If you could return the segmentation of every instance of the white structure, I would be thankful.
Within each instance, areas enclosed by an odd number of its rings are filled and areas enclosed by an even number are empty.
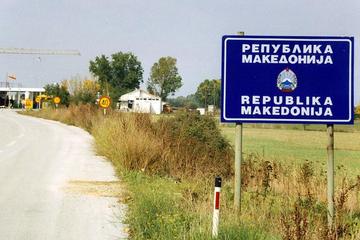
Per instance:
[[[148,113],[157,114],[161,114],[162,110],[162,102],[160,97],[150,94],[149,93],[145,91],[140,89],[137,89],[133,91],[123,95],[119,98],[119,107],[120,111],[131,112]]]
[[[205,115],[205,108],[198,108],[196,109],[200,114],[201,115]]]
[[[208,113],[214,113],[215,112],[215,108],[214,105],[208,105]]]
[[[8,83],[5,87],[3,84],[0,84],[0,107],[8,106],[15,103],[19,106],[22,101],[22,100],[29,99],[35,102],[35,97],[45,92],[45,88],[32,88],[14,87],[10,87]]]

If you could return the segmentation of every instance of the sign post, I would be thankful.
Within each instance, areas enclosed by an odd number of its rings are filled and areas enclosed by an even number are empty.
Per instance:
[[[242,143],[243,127],[242,123],[236,123],[235,130],[235,182],[234,199],[234,203],[235,209],[240,210],[241,210],[241,171],[242,151]]]
[[[222,38],[222,92],[221,121],[236,123],[235,138],[235,188],[234,192],[235,208],[240,208],[240,195],[241,177],[240,173],[241,161],[242,133],[242,123],[275,123],[326,124],[328,128],[329,141],[328,146],[328,216],[329,226],[333,224],[334,210],[334,151],[333,124],[353,124],[354,112],[353,113],[354,37],[284,36],[249,36],[229,35]]]
[[[28,110],[32,109],[33,107],[33,101],[30,99],[25,99],[25,109]]]
[[[61,101],[61,98],[57,96],[55,97],[54,97],[53,101],[54,101],[56,108],[57,111],[58,106]]]
[[[241,172],[242,152],[242,137],[243,127],[242,122],[236,122],[235,133],[235,184],[234,182],[235,187],[234,196],[234,203],[235,209],[240,210],[241,210]],[[240,36],[244,36],[244,32],[238,32],[239,37]]]
[[[334,128],[333,124],[328,124],[327,127],[328,140],[327,151],[328,156],[327,171],[327,189],[328,209],[328,215],[327,213],[329,227],[332,229],[334,216]]]
[[[35,99],[36,104],[37,102],[38,108],[40,111],[41,100],[41,96],[37,96]]]
[[[103,110],[104,115],[106,115],[106,109],[110,107],[111,103],[111,100],[109,96],[101,96],[99,100],[99,106],[104,109]]]

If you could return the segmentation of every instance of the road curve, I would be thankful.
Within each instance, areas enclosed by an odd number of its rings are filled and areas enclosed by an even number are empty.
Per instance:
[[[80,186],[77,191],[76,183],[99,183],[104,184],[118,181],[115,176],[111,164],[99,156],[95,156],[92,146],[93,141],[91,136],[81,129],[56,122],[19,115],[13,111],[1,109],[0,114],[0,239],[9,240],[90,240],[125,239],[124,225],[120,222],[123,217],[125,207],[119,204],[117,198],[109,196],[105,197],[101,194],[94,194],[94,190],[88,191]]]

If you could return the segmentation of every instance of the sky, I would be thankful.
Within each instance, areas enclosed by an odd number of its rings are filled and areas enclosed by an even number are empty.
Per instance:
[[[360,104],[360,56],[359,52],[360,40],[360,0],[339,1],[329,0],[228,0],[224,1],[214,0],[142,0],[40,0],[36,1],[26,0],[1,0],[0,19],[0,48],[13,48],[72,49],[80,51],[80,56],[0,55],[0,81],[4,81],[8,73],[16,73],[17,81],[27,87],[39,87],[76,76],[89,76],[89,61],[102,54],[109,56],[116,52],[133,52],[141,62],[144,69],[144,83],[148,79],[151,67],[161,56],[171,56],[177,58],[177,66],[183,79],[183,86],[174,96],[187,95],[195,92],[199,83],[206,79],[221,78],[221,36],[244,31],[246,35],[349,36],[355,36],[355,102]]]

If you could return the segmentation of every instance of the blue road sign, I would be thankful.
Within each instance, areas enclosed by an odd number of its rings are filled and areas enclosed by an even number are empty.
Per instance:
[[[304,37],[224,36],[222,40],[222,101],[221,118],[222,122],[294,123],[353,124],[353,93],[354,41],[353,37]]]

